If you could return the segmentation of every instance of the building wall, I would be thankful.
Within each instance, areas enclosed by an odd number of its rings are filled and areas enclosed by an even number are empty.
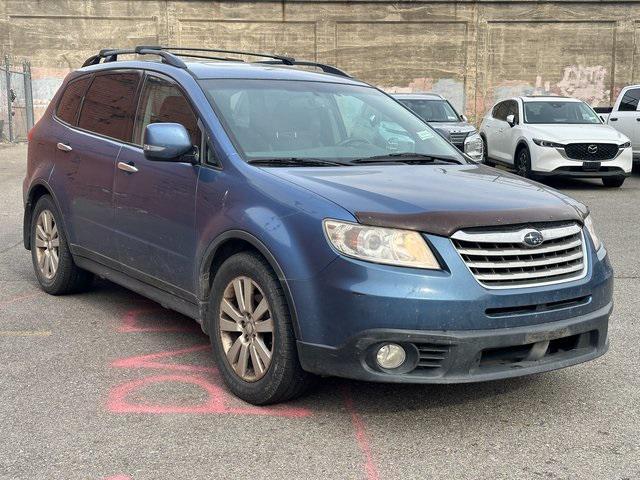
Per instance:
[[[244,2],[156,0],[0,0],[0,51],[17,59],[27,58],[32,62],[34,98],[38,111],[42,111],[68,71],[80,66],[87,57],[104,47],[125,47],[140,44],[163,44],[275,52],[334,64],[354,75],[390,91],[435,91],[443,94],[476,120],[498,99],[515,94],[549,93],[575,96],[595,105],[608,105],[622,86],[639,80],[640,72],[636,64],[640,34],[640,3],[633,1],[527,1],[455,0],[447,2],[424,1],[314,1]]]

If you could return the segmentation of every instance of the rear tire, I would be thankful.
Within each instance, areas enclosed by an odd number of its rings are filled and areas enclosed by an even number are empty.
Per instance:
[[[296,341],[288,306],[281,284],[267,262],[258,253],[242,252],[232,256],[222,264],[215,276],[209,301],[208,320],[210,339],[218,368],[227,387],[238,397],[254,405],[264,405],[287,401],[301,395],[313,384],[314,376],[303,370],[298,359]]]
[[[625,180],[625,176],[613,176],[611,177],[604,177],[603,176],[602,181],[605,187],[612,188],[617,188],[622,186]]]
[[[32,259],[35,273],[41,288],[46,292],[52,295],[62,295],[86,290],[91,286],[93,279],[92,274],[76,266],[68,246],[66,233],[61,220],[61,216],[52,198],[47,194],[39,198],[32,212],[30,240]]]
[[[487,141],[485,137],[480,137],[482,138],[483,146],[483,163],[488,166],[493,167],[495,167],[495,163],[490,160],[489,161],[488,152],[488,148]]]

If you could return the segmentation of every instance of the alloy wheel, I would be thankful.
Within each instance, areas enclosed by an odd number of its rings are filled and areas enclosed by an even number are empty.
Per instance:
[[[528,172],[527,171],[527,156],[526,151],[522,150],[518,157],[517,168],[517,169],[516,173],[522,177],[526,177]]]
[[[55,276],[59,265],[59,255],[60,239],[57,226],[51,210],[43,210],[38,217],[36,223],[35,242],[37,265],[43,277],[50,281]]]
[[[225,289],[220,306],[219,327],[219,333],[226,359],[237,375],[246,382],[255,382],[265,375],[271,363],[273,353],[274,323],[268,301],[258,284],[249,277],[241,276],[232,280]]]

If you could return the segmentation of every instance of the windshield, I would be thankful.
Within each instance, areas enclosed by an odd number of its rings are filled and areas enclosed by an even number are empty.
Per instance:
[[[597,124],[601,123],[599,118],[592,108],[583,102],[549,101],[536,101],[534,102],[524,102],[524,118],[526,123],[537,124]]]
[[[405,99],[399,99],[399,101],[412,110],[426,122],[460,122],[460,117],[447,100]]]
[[[408,153],[452,158],[462,163],[468,163],[459,152],[426,124],[391,98],[373,88],[362,86],[320,82],[250,79],[212,79],[200,81],[203,88],[239,151],[246,161],[265,159],[320,159],[347,163],[352,160]]]

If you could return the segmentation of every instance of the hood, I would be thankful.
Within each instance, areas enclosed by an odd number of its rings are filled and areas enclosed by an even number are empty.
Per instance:
[[[569,143],[592,143],[596,142],[603,143],[623,143],[629,140],[628,138],[610,126],[601,124],[581,124],[577,125],[567,124],[527,124],[527,129],[532,137],[538,139],[552,141],[564,144]]]
[[[474,132],[476,131],[476,128],[472,125],[466,122],[427,122],[432,128],[437,129],[451,133]]]
[[[539,222],[575,220],[582,221],[587,212],[586,207],[573,199],[545,186],[502,171],[478,164],[464,165],[392,165],[347,167],[295,168],[268,168],[271,173],[318,194],[345,208],[362,224],[409,229],[448,237],[459,229],[482,226],[493,226]]]

